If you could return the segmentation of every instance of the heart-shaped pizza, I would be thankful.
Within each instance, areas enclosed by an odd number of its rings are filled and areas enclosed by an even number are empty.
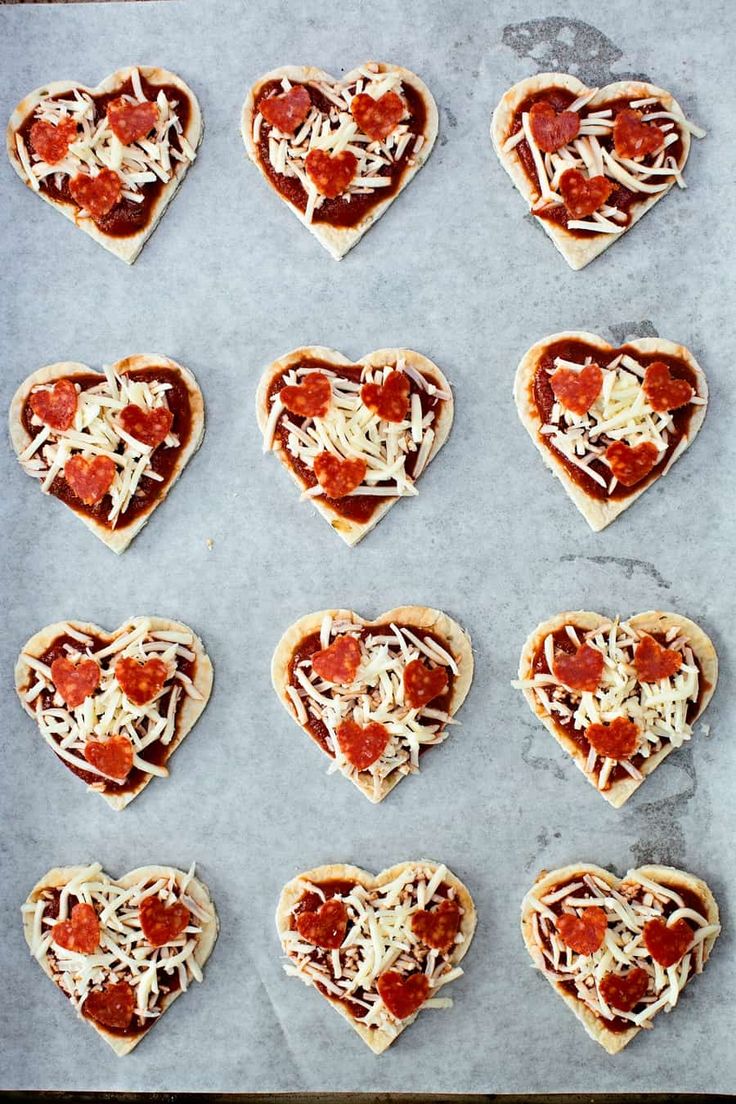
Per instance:
[[[458,965],[470,946],[477,922],[473,900],[465,886],[444,865],[422,860],[401,863],[375,876],[355,866],[337,864],[321,866],[298,875],[285,885],[277,906],[276,923],[283,950],[288,958],[284,971],[316,989],[342,1014],[375,1054],[381,1054],[416,1017],[423,1008],[449,1007],[453,1001],[437,995],[440,989],[464,973]]]
[[[506,92],[494,112],[491,127],[492,143],[505,170],[530,206],[531,211],[572,269],[581,269],[611,245],[676,184],[684,188],[683,170],[689,154],[691,135],[704,138],[705,132],[686,119],[682,110],[670,92],[641,81],[621,81],[599,88],[589,88],[572,75],[544,72],[516,84]]]
[[[301,490],[349,546],[361,540],[398,500],[417,494],[416,482],[447,439],[453,421],[453,399],[449,383],[435,363],[411,350],[398,348],[377,350],[355,364],[334,349],[312,346],[300,348],[271,363],[262,375],[256,397],[256,411],[265,453],[273,450]]]
[[[336,260],[342,258],[385,211],[427,160],[437,137],[438,117],[435,101],[422,79],[408,70],[390,64],[367,62],[338,80],[314,67],[286,66],[271,71],[257,81],[248,94],[242,113],[242,136],[249,156],[272,188]]]
[[[92,624],[75,621],[58,622],[39,631],[27,642],[19,656],[15,671],[16,689],[24,710],[36,720],[42,737],[68,769],[117,810],[125,808],[154,777],[168,777],[168,760],[202,714],[212,690],[213,668],[199,638],[183,623],[156,617],[136,617],[110,633]]]
[[[123,359],[97,373],[82,363],[63,362],[45,366],[26,378],[14,395],[9,414],[10,437],[24,472],[40,482],[42,492],[55,496],[73,510],[90,530],[117,554],[123,551],[161,503],[201,443],[204,432],[204,402],[199,386],[189,370],[164,356],[138,355]]]
[[[638,614],[627,620],[611,619],[590,611],[567,611],[539,624],[526,641],[520,659],[518,680],[513,685],[522,690],[530,707],[593,785],[611,805],[619,808],[672,751],[693,737],[693,727],[706,708],[714,692],[718,675],[718,660],[712,641],[696,623],[676,613],[653,611]]]
[[[703,969],[720,931],[718,905],[705,882],[684,871],[664,866],[646,866],[629,871],[622,880],[600,867],[586,863],[576,863],[551,872],[543,872],[523,901],[521,923],[524,941],[534,963],[582,1023],[588,1034],[611,1054],[619,1053],[642,1029],[651,1029],[658,1012],[670,1012],[676,1005],[682,988]]]
[[[440,611],[421,606],[406,606],[390,610],[371,622],[348,610],[327,610],[303,616],[283,634],[272,659],[272,684],[288,713],[332,760],[330,771],[341,771],[373,802],[380,802],[405,776],[419,772],[422,752],[444,741],[467,694],[473,677],[473,656],[469,635],[453,620]]]
[[[689,349],[661,338],[641,338],[616,348],[593,333],[571,331],[554,334],[535,344],[523,357],[516,371],[514,396],[519,416],[544,460],[593,530],[600,531],[636,500],[648,487],[665,474],[693,441],[705,418],[708,396],[707,379]]]
[[[88,866],[53,868],[34,886],[22,908],[25,937],[33,957],[70,1000],[78,1015],[89,1023],[121,1057],[130,1052],[193,981],[203,981],[203,969],[218,936],[218,919],[207,887],[194,876],[194,864],[187,873],[169,866],[147,866],[132,871],[119,879],[111,879],[97,862]]]
[[[173,197],[194,157],[203,132],[199,106],[193,93],[179,77],[164,69],[141,66],[117,70],[94,88],[62,80],[40,87],[25,97],[12,113],[6,132],[7,150],[13,168],[28,187],[111,253],[132,264]]]

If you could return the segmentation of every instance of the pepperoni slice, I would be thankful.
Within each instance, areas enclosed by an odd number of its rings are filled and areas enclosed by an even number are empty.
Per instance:
[[[574,219],[579,219],[592,214],[596,211],[606,202],[614,188],[614,184],[603,175],[588,177],[576,169],[569,169],[564,172],[560,179],[560,191],[569,215]]]
[[[654,638],[648,635],[644,635],[635,648],[634,663],[638,679],[641,683],[652,683],[672,677],[680,668],[682,664],[682,656],[678,651],[661,646]]]
[[[399,423],[403,421],[409,411],[409,396],[410,386],[407,377],[401,371],[391,371],[383,384],[371,383],[364,384],[361,389],[361,399],[368,408],[381,419],[394,423]]]
[[[606,913],[599,906],[590,906],[583,909],[582,917],[578,917],[572,913],[561,913],[556,922],[556,929],[564,944],[577,953],[585,955],[591,955],[600,948],[603,943],[608,924]]]
[[[667,924],[663,918],[653,918],[646,923],[643,929],[643,942],[648,952],[655,961],[665,968],[675,965],[681,960],[691,945],[693,937],[693,931],[689,924],[683,919],[679,919],[672,925]]]
[[[575,139],[580,131],[580,119],[578,113],[566,110],[558,114],[550,103],[543,101],[538,101],[532,105],[530,112],[530,127],[532,135],[538,147],[544,152],[553,153]]]
[[[113,1029],[124,1030],[130,1026],[135,1009],[135,995],[131,986],[125,981],[109,984],[104,989],[91,991],[87,997],[82,1008],[82,1012],[102,1025]]]
[[[603,374],[601,368],[595,362],[584,366],[579,372],[564,366],[557,369],[552,375],[549,382],[555,397],[565,409],[579,416],[586,414],[599,396],[603,383]]]
[[[86,505],[94,505],[100,502],[108,492],[115,478],[117,468],[115,464],[108,456],[98,455],[88,459],[76,453],[67,461],[64,468],[64,477],[67,483],[76,496]]]
[[[361,660],[361,649],[358,641],[354,636],[345,635],[336,638],[327,648],[316,652],[311,657],[313,670],[319,677],[329,682],[344,684],[351,684],[355,679]]]
[[[377,981],[377,990],[388,1012],[398,1020],[403,1020],[416,1013],[428,997],[430,992],[429,980],[424,973],[416,973],[404,978],[398,971],[388,970],[381,974]]]
[[[124,781],[132,769],[134,755],[133,746],[129,738],[120,734],[115,734],[102,741],[88,740],[84,748],[84,756],[87,761],[107,776],[117,781]]]
[[[347,495],[361,485],[367,469],[366,463],[362,458],[342,459],[329,452],[324,451],[316,455],[313,464],[314,473],[327,498],[337,499]]]
[[[657,412],[664,412],[677,409],[691,402],[695,392],[690,383],[686,380],[673,377],[667,364],[659,361],[655,361],[647,366],[642,385],[643,392],[649,405]]]
[[[334,199],[346,191],[356,174],[358,164],[357,159],[352,152],[345,150],[335,155],[331,155],[322,149],[312,149],[307,155],[305,162],[306,172],[319,192],[327,198]]]
[[[142,663],[132,657],[124,657],[117,661],[115,668],[115,676],[126,697],[135,705],[141,706],[152,700],[162,690],[168,674],[167,665],[158,657],[151,658]]]
[[[602,723],[595,723],[588,726],[585,732],[586,739],[599,756],[606,757],[618,761],[628,759],[637,749],[639,742],[639,728],[636,723],[625,717],[616,717],[610,724]]]
[[[578,647],[574,654],[558,652],[553,661],[553,673],[557,679],[570,689],[579,691],[594,692],[600,683],[604,669],[604,659],[601,652],[585,643]]]
[[[92,905],[85,903],[78,903],[73,906],[70,919],[57,922],[53,927],[52,932],[53,941],[59,946],[76,953],[88,955],[94,953],[99,944],[99,922],[96,910]]]
[[[182,933],[189,923],[190,919],[190,914],[186,906],[179,901],[166,906],[156,894],[142,899],[139,908],[139,919],[144,936],[151,945],[155,947],[162,946],[174,940]]]
[[[285,92],[268,96],[262,99],[258,105],[258,110],[262,115],[266,122],[286,135],[293,135],[309,114],[312,104],[309,92],[304,85],[295,85]]]
[[[76,388],[70,379],[60,379],[49,389],[34,390],[29,397],[29,404],[35,415],[46,425],[53,429],[64,431],[72,426],[77,408],[78,400]]]
[[[609,1006],[618,1011],[629,1012],[640,1002],[647,992],[649,983],[649,977],[646,971],[639,967],[635,967],[624,975],[613,973],[606,974],[600,982],[600,992],[603,999]]]
[[[296,927],[300,935],[311,944],[326,949],[339,949],[345,937],[348,920],[348,913],[345,904],[337,898],[331,898],[324,902],[317,911],[303,911],[296,915]]]
[[[88,658],[80,659],[76,664],[65,657],[58,657],[51,663],[51,677],[55,688],[67,706],[72,709],[77,707],[99,687],[101,674],[99,666],[96,661]]]
[[[405,704],[411,709],[419,709],[447,690],[449,681],[446,669],[441,666],[430,669],[419,658],[409,662],[404,669],[403,678]]]
[[[614,150],[618,156],[627,159],[636,159],[658,151],[662,148],[665,137],[663,132],[658,126],[642,122],[642,114],[639,110],[623,109],[616,114],[613,129]]]
[[[362,131],[370,138],[375,141],[382,141],[391,134],[406,113],[406,105],[399,95],[393,91],[388,91],[377,99],[365,93],[360,93],[352,98],[350,109],[353,117]]]
[[[461,913],[458,905],[454,900],[444,899],[434,910],[419,910],[412,915],[411,922],[412,931],[424,944],[446,954],[452,947],[460,925]]]
[[[621,485],[628,487],[637,484],[651,472],[659,458],[660,454],[653,442],[646,441],[632,447],[621,441],[615,441],[606,449],[605,457],[613,474]]]
[[[119,416],[120,425],[125,432],[143,444],[154,448],[163,442],[170,432],[173,422],[173,412],[166,407],[158,407],[151,410],[146,410],[135,404],[129,404],[120,411]]]
[[[80,173],[70,179],[69,184],[70,194],[79,207],[85,209],[95,220],[102,219],[120,200],[122,189],[122,183],[120,178],[113,170],[106,168],[101,170],[97,176],[93,177],[84,173]]]
[[[282,388],[278,394],[283,406],[291,412],[299,416],[308,417],[325,417],[330,406],[332,398],[332,387],[329,377],[319,372],[312,372],[305,376],[301,383],[297,385],[288,385]]]
[[[390,739],[390,735],[387,729],[381,724],[377,722],[371,722],[364,726],[360,725],[352,719],[348,719],[341,722],[336,729],[337,742],[341,751],[350,764],[359,771],[365,770],[373,764],[383,753]]]
[[[156,103],[148,101],[132,103],[123,99],[117,99],[108,103],[106,111],[108,125],[115,136],[125,145],[129,145],[147,135],[157,123],[159,111]]]
[[[77,138],[77,124],[70,118],[60,120],[56,126],[45,120],[38,120],[32,125],[30,133],[30,143],[33,149],[46,164],[56,164],[64,159],[72,142]]]

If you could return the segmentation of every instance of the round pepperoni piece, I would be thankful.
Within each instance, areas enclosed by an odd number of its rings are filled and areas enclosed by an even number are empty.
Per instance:
[[[352,719],[345,719],[336,728],[336,734],[337,742],[342,753],[351,765],[359,771],[367,770],[383,753],[391,737],[385,726],[377,722],[371,722],[364,726],[360,725]]]
[[[407,377],[401,371],[391,371],[383,384],[367,383],[361,387],[361,398],[364,405],[380,418],[393,423],[401,423],[405,418],[409,409],[409,398],[410,386]]]
[[[638,1004],[647,993],[649,982],[649,976],[646,971],[639,967],[635,967],[624,975],[613,973],[606,974],[602,979],[599,986],[601,995],[606,1003],[615,1010],[629,1012]]]
[[[105,497],[113,483],[116,475],[116,464],[108,457],[100,454],[89,459],[75,453],[66,463],[64,469],[64,477],[66,482],[77,497],[86,505],[95,505]]]
[[[70,379],[60,379],[52,387],[34,390],[29,397],[29,404],[35,415],[46,425],[55,430],[64,431],[72,427],[78,404],[78,398],[76,388]]]
[[[404,669],[403,677],[404,693],[404,703],[411,709],[419,709],[446,691],[449,684],[448,674],[445,668],[441,666],[429,669],[419,658],[409,662]]]
[[[331,898],[324,902],[316,912],[302,911],[296,915],[296,928],[300,935],[312,945],[331,950],[340,948],[345,937],[348,920],[348,913],[345,904],[337,898]]]
[[[404,978],[398,971],[388,970],[381,974],[377,981],[377,990],[388,1012],[396,1019],[403,1020],[416,1013],[429,996],[430,990],[429,980],[424,973],[416,973]]]
[[[545,101],[538,101],[532,105],[529,115],[530,129],[535,142],[542,151],[552,153],[573,141],[578,135],[580,128],[580,119],[578,113],[566,110],[558,114],[552,105]]]
[[[358,641],[354,636],[345,635],[336,638],[328,647],[314,653],[311,658],[313,671],[321,678],[329,682],[341,684],[350,684],[354,682],[361,659],[361,649]]]
[[[279,398],[286,409],[298,416],[307,417],[325,417],[330,407],[332,399],[332,387],[329,377],[319,372],[311,372],[305,376],[300,384],[284,386],[278,393]]]
[[[456,902],[445,898],[434,910],[419,910],[412,915],[411,922],[412,931],[424,944],[445,954],[449,952],[454,945],[456,935],[459,929],[461,916],[460,908]]]
[[[357,159],[352,152],[345,150],[335,155],[331,155],[323,149],[311,149],[307,155],[305,162],[306,171],[319,193],[330,199],[336,198],[346,191],[356,174],[358,164]]]
[[[601,652],[585,643],[578,647],[575,653],[558,652],[555,656],[553,662],[553,673],[557,679],[570,689],[587,692],[594,692],[600,684],[604,669],[604,659]]]
[[[650,919],[643,927],[643,942],[648,952],[653,959],[665,968],[675,965],[681,960],[690,947],[693,939],[693,931],[689,924],[682,917],[670,925],[662,918],[657,918]]]
[[[636,723],[625,717],[616,717],[610,724],[602,723],[595,723],[588,726],[585,732],[585,738],[598,755],[618,761],[629,759],[636,751],[639,743],[639,728]]]
[[[102,741],[88,740],[84,748],[84,758],[93,766],[100,770],[104,775],[117,781],[124,781],[132,769],[134,754],[133,746],[129,738],[120,734],[114,734]]]
[[[603,175],[588,177],[576,169],[569,169],[563,173],[560,179],[560,191],[569,215],[574,219],[581,219],[594,213],[606,202],[614,188],[614,184]]]
[[[309,114],[312,104],[308,89],[302,85],[296,85],[281,94],[273,94],[262,99],[258,105],[258,110],[266,121],[270,125],[286,135],[293,135]]]
[[[155,947],[162,946],[175,940],[189,924],[190,914],[185,905],[178,901],[166,906],[157,895],[152,895],[142,900],[139,907],[139,919],[144,936],[151,945]]]
[[[366,93],[360,93],[352,98],[350,109],[353,117],[362,131],[370,138],[375,141],[382,141],[393,132],[406,113],[406,105],[400,96],[394,91],[388,91],[377,99]]]
[[[76,953],[88,955],[94,953],[99,944],[99,933],[100,927],[98,917],[95,909],[92,905],[85,903],[78,903],[73,906],[70,919],[57,922],[52,928],[52,939],[58,946]]]
[[[72,142],[77,138],[77,124],[70,118],[63,118],[55,125],[45,120],[38,120],[32,125],[30,133],[30,143],[32,148],[45,163],[51,165],[56,164],[64,159]]]
[[[118,1030],[125,1030],[130,1026],[135,1009],[135,995],[131,986],[125,981],[109,984],[101,990],[94,990],[89,993],[82,1007],[83,1014],[93,1019],[104,1026]]]
[[[584,366],[579,372],[561,365],[551,376],[549,382],[556,399],[565,409],[579,416],[586,414],[599,396],[603,383],[603,374],[599,365],[592,363]]]
[[[65,657],[58,657],[51,663],[51,678],[55,688],[67,706],[72,709],[77,708],[88,697],[92,695],[99,685],[101,674],[99,665],[93,659],[87,658],[81,659],[75,663]]]
[[[367,463],[362,458],[342,459],[324,450],[314,458],[313,467],[316,478],[326,497],[333,499],[338,499],[347,495],[360,486],[367,470]]]
[[[639,682],[653,683],[672,677],[680,668],[682,664],[682,656],[678,651],[661,646],[655,639],[647,634],[642,637],[636,647],[634,657],[634,664]]]
[[[134,103],[120,98],[108,103],[106,111],[108,125],[115,136],[125,145],[129,145],[147,135],[154,127],[158,120],[158,108],[156,103],[148,101]]]
[[[647,366],[642,385],[643,392],[649,405],[657,412],[664,412],[680,408],[690,403],[694,395],[694,387],[686,380],[673,377],[669,367],[665,362],[655,361]]]
[[[93,177],[85,173],[80,173],[70,179],[69,184],[70,194],[79,207],[89,212],[93,219],[98,220],[104,217],[120,201],[122,190],[122,183],[120,178],[113,170],[106,168],[100,171],[98,175]]]
[[[613,129],[614,150],[618,156],[627,159],[637,159],[658,151],[663,147],[665,136],[662,130],[655,125],[642,122],[642,114],[639,110],[625,109],[616,113]]]
[[[606,449],[605,456],[612,473],[621,484],[627,487],[636,485],[650,473],[661,455],[653,442],[646,441],[633,447],[622,441],[615,441]]]
[[[153,449],[163,442],[170,432],[173,422],[173,412],[166,407],[158,407],[151,410],[146,410],[136,404],[129,404],[120,411],[119,416],[120,425],[127,434],[143,444]]]
[[[115,667],[115,676],[126,697],[135,705],[142,706],[156,697],[163,687],[168,675],[168,670],[164,661],[157,657],[150,658],[143,663],[132,657],[125,657],[118,660]]]
[[[556,929],[563,943],[578,954],[589,955],[595,953],[603,943],[608,924],[606,913],[598,906],[584,907],[581,918],[572,913],[563,913],[558,916],[556,923]]]

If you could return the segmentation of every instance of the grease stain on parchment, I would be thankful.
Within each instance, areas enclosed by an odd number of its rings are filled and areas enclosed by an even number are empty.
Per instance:
[[[687,811],[688,805],[697,792],[698,786],[697,774],[690,748],[678,750],[676,764],[684,774],[682,787],[677,793],[638,806],[630,811],[629,820],[639,838],[630,848],[636,866],[652,863],[682,867],[686,857],[686,838],[680,819]]]
[[[628,321],[617,324],[610,324],[609,330],[616,345],[622,345],[628,340],[640,338],[655,338],[659,337],[659,333],[651,320],[647,319]]]
[[[615,80],[647,80],[647,74],[614,71],[615,66],[623,56],[623,51],[595,26],[579,20],[552,16],[508,25],[503,29],[502,42],[515,52],[518,57],[532,59],[541,71],[572,73],[590,85],[600,86]]]
[[[635,570],[640,571],[655,582],[661,589],[671,589],[672,583],[665,579],[651,562],[628,557],[608,556],[601,555],[597,556],[589,556],[573,554],[564,554],[559,559],[559,563],[573,563],[581,560],[600,565],[613,565],[623,569],[627,581],[632,578]]]

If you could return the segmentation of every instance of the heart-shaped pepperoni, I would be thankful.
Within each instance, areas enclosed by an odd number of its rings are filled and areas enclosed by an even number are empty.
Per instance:
[[[46,164],[53,165],[63,160],[67,153],[70,145],[77,137],[77,125],[72,118],[63,118],[55,125],[45,120],[38,120],[32,125],[30,133],[30,143],[32,148]]]
[[[123,981],[107,985],[104,989],[91,991],[87,997],[82,1008],[83,1014],[93,1019],[104,1026],[119,1030],[125,1030],[130,1026],[135,1009],[135,995],[131,986]]]
[[[608,973],[602,978],[599,988],[604,1001],[613,1009],[624,1012],[629,1012],[640,1002],[647,992],[649,983],[649,976],[646,971],[639,967],[635,967],[624,975],[613,973]]]
[[[654,638],[647,634],[642,637],[635,649],[634,664],[639,682],[653,683],[675,675],[682,665],[682,656],[678,651],[661,646]]]
[[[314,653],[311,658],[313,671],[321,678],[329,682],[344,684],[351,684],[355,679],[361,660],[361,649],[358,641],[354,636],[345,635],[336,638],[328,647]]]
[[[294,85],[288,90],[280,94],[273,94],[263,98],[258,105],[258,110],[266,121],[270,125],[286,135],[293,135],[309,114],[312,104],[309,92],[304,85]]]
[[[647,921],[643,929],[643,942],[648,952],[655,961],[665,968],[675,965],[680,961],[691,945],[693,937],[693,932],[689,924],[682,918],[670,925],[663,919],[658,917]]]
[[[428,997],[430,992],[429,980],[424,973],[416,973],[404,978],[398,971],[388,970],[381,974],[377,981],[378,992],[388,1012],[398,1020],[403,1020],[416,1013]]]
[[[173,422],[173,412],[165,407],[158,407],[151,410],[146,410],[135,404],[129,404],[120,411],[119,417],[120,425],[125,432],[136,440],[149,447],[154,448],[163,442],[170,432]]]
[[[409,396],[410,386],[407,377],[401,371],[391,371],[383,384],[371,383],[364,384],[361,389],[361,398],[364,404],[381,419],[394,423],[399,423],[403,421],[409,411]]]
[[[115,676],[126,697],[135,705],[141,706],[152,700],[162,690],[168,674],[167,665],[158,657],[151,658],[142,663],[131,657],[124,657],[117,661],[115,668]]]
[[[64,477],[67,483],[77,497],[86,505],[94,505],[101,501],[110,489],[115,478],[116,472],[116,465],[108,456],[98,455],[89,459],[77,454],[68,459],[64,468]]]
[[[133,745],[128,737],[120,734],[114,734],[102,741],[90,740],[84,746],[84,757],[90,764],[100,770],[104,775],[117,781],[124,781],[132,769],[134,754]]]
[[[627,487],[635,485],[647,476],[653,469],[659,458],[660,454],[654,443],[647,441],[633,447],[622,441],[615,441],[606,449],[605,456],[612,473],[621,484]]]
[[[430,669],[419,658],[409,662],[404,669],[403,677],[404,693],[404,703],[411,709],[417,709],[427,704],[447,690],[449,681],[446,669],[440,666]]]
[[[375,141],[382,141],[391,134],[406,113],[406,105],[399,95],[393,91],[388,91],[377,99],[365,93],[360,93],[352,98],[350,109],[353,117],[362,131],[370,138]]]
[[[314,458],[313,465],[314,472],[319,484],[328,498],[337,499],[347,495],[360,486],[367,470],[367,463],[361,458],[342,459],[329,452],[323,451]]]
[[[628,759],[637,749],[639,742],[639,728],[636,723],[625,717],[617,717],[610,723],[595,723],[588,726],[585,732],[585,736],[588,742],[598,755],[618,761]]]
[[[557,369],[552,375],[549,382],[555,397],[565,409],[579,416],[588,412],[598,397],[603,386],[603,373],[598,364],[590,363],[579,371],[563,366]]]
[[[569,169],[563,173],[560,179],[560,191],[569,215],[574,219],[579,219],[592,214],[596,211],[606,202],[614,188],[614,184],[604,176],[600,175],[588,177],[576,169]]]
[[[319,193],[330,199],[336,198],[346,191],[356,174],[358,163],[354,154],[348,150],[332,155],[322,149],[312,149],[307,155],[305,162],[306,171]]]
[[[114,134],[124,145],[128,145],[146,136],[156,124],[158,119],[158,108],[156,103],[148,101],[135,103],[119,98],[108,103],[106,111],[108,125]]]
[[[552,153],[574,140],[578,135],[580,128],[580,119],[578,113],[566,110],[558,114],[552,105],[545,101],[538,101],[532,105],[530,112],[530,126],[532,135],[538,147],[545,152]]]
[[[369,767],[381,756],[389,741],[390,735],[387,729],[381,724],[377,722],[371,722],[364,726],[360,725],[352,719],[345,719],[336,728],[336,737],[340,750],[351,765],[359,771],[365,770]]]
[[[122,183],[120,178],[113,170],[105,168],[101,170],[97,176],[93,177],[84,173],[80,173],[70,179],[69,184],[70,194],[79,207],[89,212],[93,219],[99,219],[105,216],[120,200],[122,189]]]
[[[77,707],[96,690],[100,682],[100,668],[96,661],[88,658],[81,659],[75,663],[64,657],[58,657],[51,663],[51,677],[55,688],[67,706],[72,709]]]
[[[306,417],[325,417],[330,407],[332,399],[332,386],[329,378],[321,372],[311,372],[305,376],[300,384],[284,386],[278,393],[279,398],[286,409],[299,416]]]
[[[604,659],[601,652],[585,643],[578,647],[575,653],[558,652],[555,656],[553,662],[553,673],[557,679],[570,689],[579,691],[594,692],[600,683],[604,669]]]
[[[139,908],[139,918],[143,934],[151,945],[155,947],[162,946],[174,940],[182,933],[189,923],[191,915],[185,905],[178,901],[166,906],[156,894],[142,899]]]
[[[99,933],[100,927],[98,917],[95,909],[92,905],[85,903],[78,903],[73,906],[70,919],[57,922],[52,928],[52,936],[54,943],[63,948],[76,953],[88,955],[94,953],[99,944]]]
[[[637,159],[651,153],[656,153],[662,148],[665,136],[662,130],[655,125],[642,122],[642,112],[632,109],[625,109],[616,113],[613,129],[614,150],[618,156],[627,159]]]
[[[306,941],[316,946],[326,949],[339,949],[345,937],[348,920],[348,913],[345,904],[337,898],[332,898],[324,902],[317,911],[302,911],[296,915],[296,926],[299,933]]]
[[[454,900],[445,899],[433,910],[419,910],[412,915],[411,921],[412,931],[424,944],[446,954],[454,944],[455,937],[459,929],[461,914],[458,904]]]
[[[64,431],[72,427],[78,404],[78,398],[76,388],[70,379],[60,379],[49,389],[39,389],[32,392],[29,397],[29,404],[35,415],[46,425],[53,429]]]
[[[642,385],[643,392],[649,405],[657,412],[664,412],[677,409],[690,403],[694,395],[694,390],[691,384],[686,380],[673,377],[667,364],[660,361],[655,361],[647,366]]]
[[[597,906],[584,907],[582,916],[578,917],[572,913],[561,913],[558,917],[556,923],[556,929],[563,943],[578,954],[591,955],[600,948],[604,940],[608,924],[606,914],[603,909]]]

